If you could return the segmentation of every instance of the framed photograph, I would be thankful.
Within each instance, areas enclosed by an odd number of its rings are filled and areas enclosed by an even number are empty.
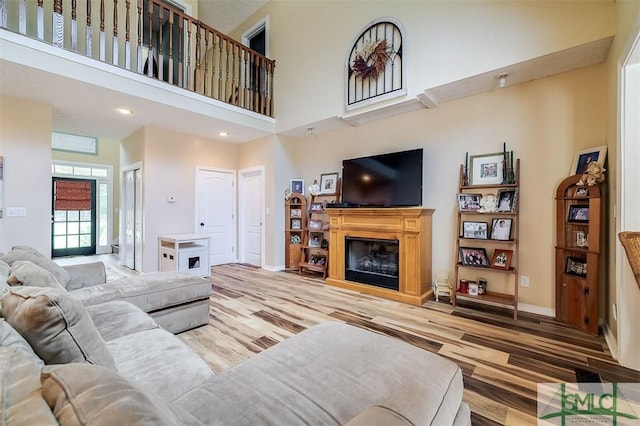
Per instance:
[[[480,202],[482,198],[482,194],[474,194],[458,193],[458,199],[459,211],[470,211],[474,212],[480,210]]]
[[[604,167],[607,151],[607,145],[597,147],[585,149],[577,152],[574,158],[570,171],[570,175],[581,174],[585,172],[589,163],[593,162],[597,162],[600,166]]]
[[[588,233],[587,233],[583,231],[574,231],[574,243],[576,247],[585,248],[589,247],[588,246]]]
[[[308,246],[311,247],[321,247],[321,244],[324,237],[324,234],[321,232],[310,232],[309,237]]]
[[[321,220],[310,220],[308,226],[309,229],[316,230],[321,230],[323,226],[323,224]]]
[[[310,211],[313,212],[324,212],[324,208],[322,203],[312,203],[310,206]]]
[[[461,260],[461,264],[466,266],[489,267],[489,262],[488,257],[485,248],[463,247],[459,247],[459,255]]]
[[[491,263],[491,268],[505,270],[509,270],[511,261],[513,254],[513,250],[499,249],[495,249],[493,255]]]
[[[489,154],[470,156],[469,185],[488,185],[499,184],[503,182],[505,178],[505,172],[504,165],[505,157],[504,153],[496,153],[492,154]]]
[[[290,188],[291,192],[295,194],[295,193],[299,194],[304,195],[304,179],[291,179],[290,182]]]
[[[300,230],[302,227],[302,223],[301,219],[291,219],[291,229],[296,230]]]
[[[511,239],[511,235],[512,219],[506,218],[495,218],[492,220],[491,239],[494,240],[501,240],[506,241]]]
[[[517,188],[503,188],[498,191],[497,198],[497,211],[500,212],[515,213],[517,208],[517,194],[518,196]]]
[[[573,275],[581,276],[582,277],[586,276],[587,272],[587,263],[583,260],[579,258],[571,257],[567,257],[567,260],[565,269],[565,273]]]
[[[317,255],[313,254],[315,255],[311,255],[311,256],[308,263],[311,264],[320,266],[324,266],[326,263],[326,256]]]
[[[462,233],[463,238],[476,239],[488,239],[488,223],[484,222],[479,222],[463,221],[463,235]]]
[[[577,223],[587,223],[589,220],[589,205],[581,205],[577,204],[569,206],[569,209],[567,221]]]
[[[290,216],[293,218],[300,218],[302,215],[302,210],[300,209],[291,209],[290,212]]]
[[[327,195],[331,195],[337,193],[337,185],[339,173],[335,172],[336,173],[321,174],[320,185],[320,194]]]
[[[575,192],[575,196],[584,196],[584,197],[588,196],[588,187],[577,187]]]

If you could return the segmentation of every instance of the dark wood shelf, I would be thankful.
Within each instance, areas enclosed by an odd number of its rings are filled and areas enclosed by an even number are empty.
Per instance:
[[[515,308],[516,304],[516,297],[513,295],[494,292],[488,292],[484,294],[480,295],[471,295],[467,293],[463,293],[459,291],[455,291],[455,296],[457,299],[466,300],[488,304],[504,307]]]
[[[460,186],[460,189],[467,190],[480,189],[501,188],[517,188],[518,184],[517,183],[507,184],[502,183],[500,184],[476,185],[472,185]]]
[[[462,263],[458,263],[458,267],[463,268],[481,269],[484,270],[500,272],[505,273],[516,273],[517,269],[518,268],[512,267],[506,270],[504,269],[494,268],[487,266],[464,265]]]
[[[324,273],[326,269],[326,262],[325,265],[320,265],[312,264],[305,262],[301,262],[300,264],[299,262],[299,267],[319,272],[323,272]]]
[[[467,211],[460,211],[459,209],[458,214],[460,215],[464,215],[462,214],[468,215],[489,216],[515,216],[519,213],[515,212],[498,212],[500,211],[493,212],[489,212]]]
[[[484,242],[499,243],[503,243],[508,244],[517,242],[517,239],[502,240],[490,239],[470,238],[459,236],[459,240],[469,241],[472,242],[476,241],[480,242],[480,241]]]

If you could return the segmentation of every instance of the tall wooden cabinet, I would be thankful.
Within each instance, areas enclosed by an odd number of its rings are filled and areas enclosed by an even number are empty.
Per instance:
[[[305,238],[307,222],[307,216],[306,199],[304,195],[297,193],[293,193],[289,199],[285,201],[285,268],[298,268],[301,254],[301,247]]]
[[[600,264],[602,260],[601,249],[603,230],[602,214],[603,200],[602,186],[576,186],[582,175],[574,175],[563,180],[557,188],[556,199],[557,206],[556,213],[556,319],[569,324],[593,334],[598,334],[598,290],[601,272]]]
[[[515,166],[513,183],[505,183],[485,185],[465,185],[463,165],[460,169],[458,194],[459,208],[457,219],[458,234],[456,240],[456,251],[459,259],[454,268],[454,284],[457,288],[454,293],[453,302],[454,307],[464,301],[471,302],[475,305],[495,306],[513,310],[513,318],[517,319],[518,311],[519,221],[518,213],[520,160],[518,159]],[[495,210],[483,211],[482,202],[492,195],[496,198]]]

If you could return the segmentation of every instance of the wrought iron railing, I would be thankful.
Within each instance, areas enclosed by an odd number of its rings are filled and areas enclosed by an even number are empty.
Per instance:
[[[268,116],[273,117],[273,81],[275,62],[160,0],[48,0],[0,0],[0,27],[4,28],[101,61],[166,82],[211,98]]]

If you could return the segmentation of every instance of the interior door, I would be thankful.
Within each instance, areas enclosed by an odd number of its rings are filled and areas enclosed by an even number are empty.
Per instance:
[[[53,177],[52,186],[52,249],[52,257],[79,255],[92,255],[96,253],[96,185],[95,180],[60,178]]]
[[[235,191],[235,184],[236,178],[235,171],[225,171],[206,169],[198,169],[196,183],[196,233],[209,236],[209,253],[211,266],[229,263],[236,261],[235,247],[236,235],[236,223],[235,206],[236,202]]]
[[[240,205],[242,210],[240,212],[241,221],[240,226],[241,231],[242,251],[240,258],[242,262],[257,266],[262,267],[262,258],[264,207],[264,187],[262,170],[254,170],[252,171],[241,172]]]

